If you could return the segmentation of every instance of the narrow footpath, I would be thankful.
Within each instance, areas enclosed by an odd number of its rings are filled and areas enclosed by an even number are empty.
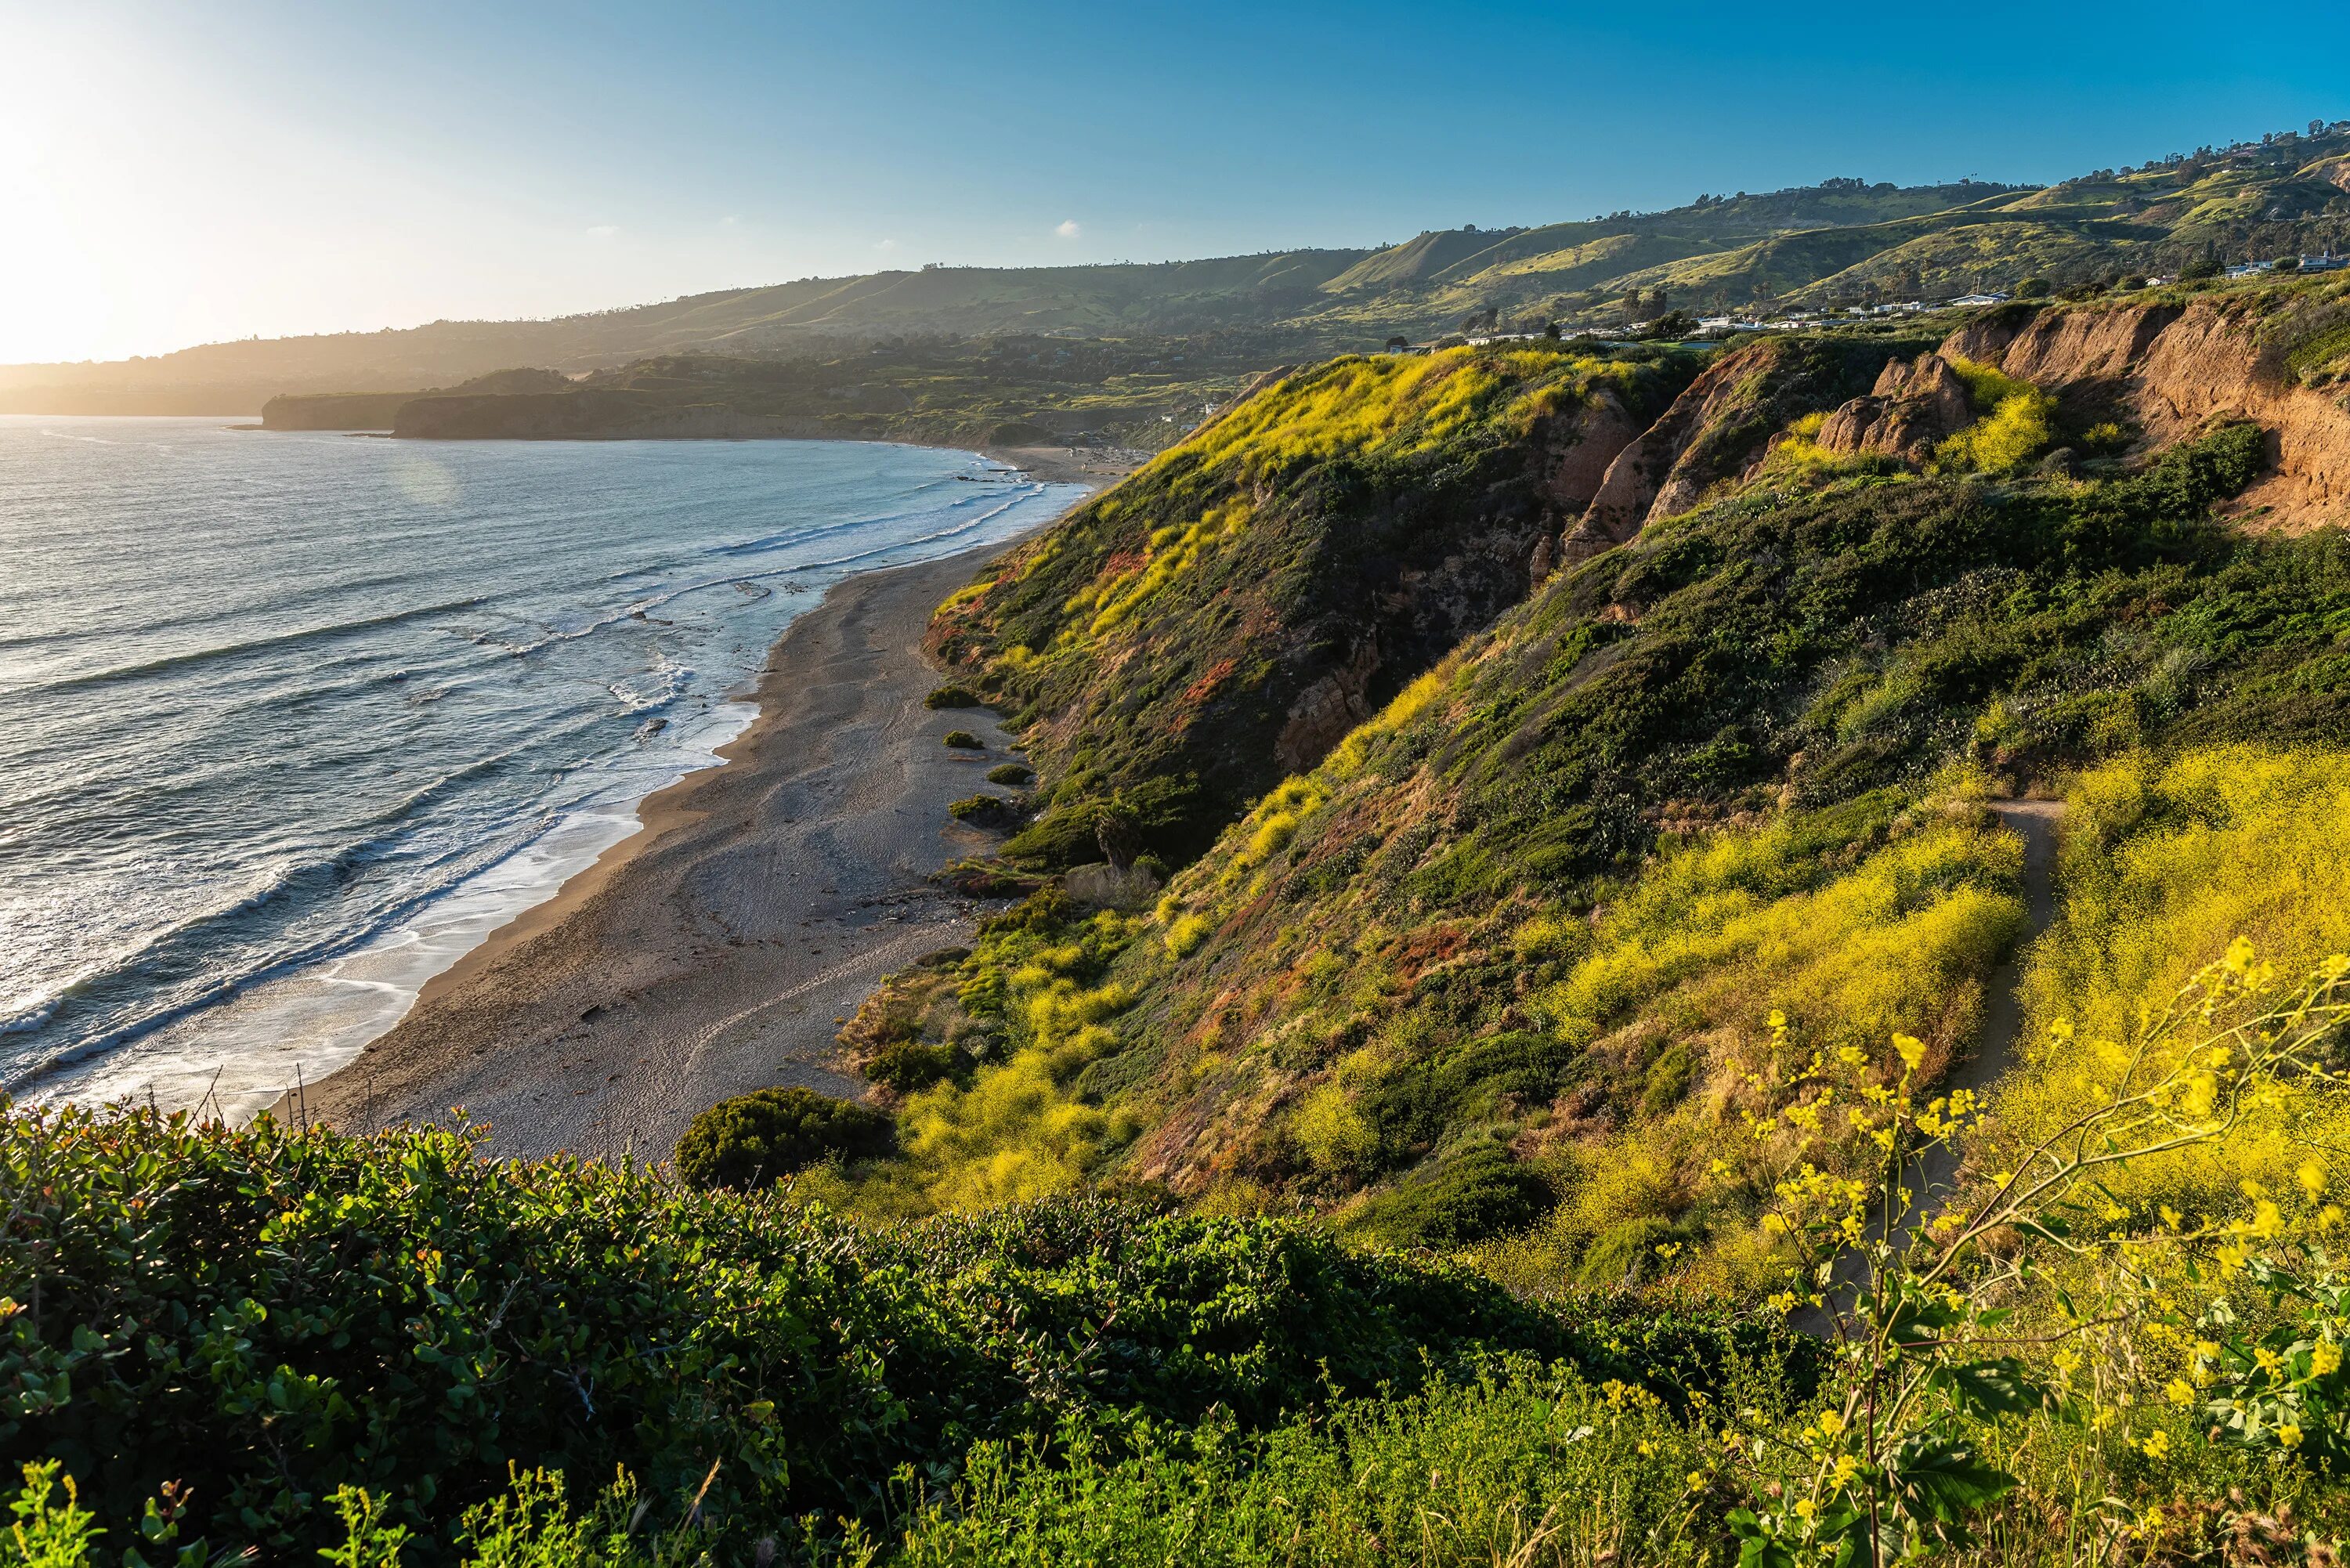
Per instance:
[[[2054,878],[2058,826],[2065,809],[2062,801],[2027,800],[1994,803],[1991,809],[2023,842],[2022,888],[2026,917],[2026,932],[1988,981],[1985,1012],[1973,1050],[1954,1061],[1939,1088],[1942,1094],[1963,1088],[1981,1097],[2013,1064],[2022,1023],[2022,979],[2030,946],[2054,921],[2056,907]],[[1896,1245],[1906,1248],[1922,1227],[1938,1215],[1954,1189],[1960,1163],[1960,1150],[1939,1142],[1918,1153],[1903,1178],[1913,1197],[1897,1225]],[[1847,1297],[1860,1281],[1866,1260],[1856,1251],[1839,1258],[1831,1295]],[[1798,1332],[1825,1336],[1833,1331],[1826,1314],[1808,1309],[1789,1320]]]

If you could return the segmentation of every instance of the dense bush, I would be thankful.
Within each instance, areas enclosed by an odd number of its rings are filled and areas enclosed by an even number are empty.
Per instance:
[[[689,1186],[753,1191],[830,1158],[854,1159],[876,1158],[889,1151],[893,1125],[885,1114],[856,1103],[826,1096],[798,1086],[764,1089],[720,1102],[697,1115],[679,1141],[675,1155],[677,1173]]]
[[[942,737],[942,744],[951,749],[982,751],[986,749],[985,743],[975,732],[957,728],[949,732]]]
[[[1352,1219],[1355,1227],[1394,1245],[1447,1249],[1529,1229],[1548,1212],[1557,1198],[1543,1173],[1490,1145],[1469,1151],[1372,1200]]]
[[[983,699],[969,688],[956,683],[948,683],[936,688],[925,697],[925,706],[932,710],[957,709],[982,706]]]
[[[139,1541],[141,1511],[168,1480],[190,1489],[182,1539],[296,1563],[334,1529],[320,1505],[339,1485],[362,1485],[389,1501],[390,1520],[445,1542],[462,1510],[504,1490],[508,1461],[563,1469],[584,1492],[624,1465],[662,1506],[712,1475],[702,1511],[727,1529],[778,1528],[806,1513],[876,1515],[900,1465],[943,1480],[976,1438],[1045,1438],[1073,1418],[1114,1431],[1142,1417],[1190,1422],[1218,1407],[1254,1428],[1335,1394],[1404,1389],[1479,1346],[1567,1355],[1599,1376],[1651,1376],[1661,1390],[1712,1374],[1737,1344],[1761,1355],[1770,1336],[1722,1318],[1617,1324],[1601,1313],[1537,1311],[1461,1272],[1356,1256],[1296,1224],[1180,1217],[1098,1200],[1055,1202],[912,1227],[863,1230],[770,1194],[694,1193],[653,1176],[561,1161],[485,1163],[475,1137],[444,1132],[340,1135],[73,1112],[16,1112],[0,1124],[5,1341],[0,1347],[0,1461],[59,1459],[116,1549]]]
[[[1017,825],[1024,808],[1020,801],[986,794],[977,794],[950,802],[949,812],[956,819],[989,828],[1006,829]]]
[[[903,1097],[944,1081],[968,1078],[972,1060],[952,1044],[908,1037],[882,1044],[859,1068],[868,1080]]]

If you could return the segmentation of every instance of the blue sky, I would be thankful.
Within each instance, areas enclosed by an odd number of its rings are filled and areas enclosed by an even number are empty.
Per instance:
[[[1009,265],[1149,259],[1397,240],[1430,227],[1529,223],[1855,174],[1873,180],[2046,179],[2350,113],[2350,5],[2137,4],[1962,7],[1484,5],[828,5],[246,4],[0,3],[0,211],[16,214],[19,241],[0,249],[0,362],[152,352],[222,337],[407,325],[441,317],[549,315],[715,288],[937,261]]]

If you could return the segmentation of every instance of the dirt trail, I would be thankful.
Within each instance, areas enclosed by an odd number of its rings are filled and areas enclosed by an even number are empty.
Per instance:
[[[1962,1088],[1981,1096],[2012,1065],[2022,1023],[2022,978],[2029,945],[2054,922],[2056,908],[2054,873],[2057,846],[2057,826],[2065,810],[2064,802],[2027,800],[1992,805],[2002,824],[2023,838],[2023,891],[2027,925],[2024,940],[1990,978],[1984,1015],[1973,1051],[1955,1061],[1939,1086],[1941,1094]],[[1960,1163],[1958,1153],[1946,1144],[1936,1144],[1920,1152],[1905,1171],[1905,1183],[1914,1196],[1898,1224],[1897,1245],[1906,1247],[1918,1228],[1937,1215],[1954,1186]],[[1839,1262],[1831,1294],[1845,1295],[1858,1282],[1863,1262],[1858,1252],[1846,1252]],[[1791,1321],[1799,1331],[1824,1335],[1831,1330],[1825,1314],[1806,1311]]]
[[[2003,825],[2021,835],[2024,842],[2023,890],[2028,925],[2025,940],[1991,978],[1984,1018],[1974,1051],[1953,1064],[1941,1086],[1943,1093],[1963,1088],[1980,1096],[2012,1065],[2023,1018],[2020,990],[2026,948],[2054,920],[2055,908],[2054,879],[2057,825],[2064,812],[2064,803],[2056,801],[2017,801],[1993,805]],[[1916,1197],[1903,1223],[1904,1241],[1940,1209],[1940,1198],[1951,1188],[1959,1168],[1956,1155],[1948,1144],[1938,1144],[1925,1150],[1911,1166],[1909,1185]]]

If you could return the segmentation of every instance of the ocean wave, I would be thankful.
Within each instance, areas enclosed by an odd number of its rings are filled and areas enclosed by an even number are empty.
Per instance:
[[[146,619],[130,626],[112,618],[76,626],[42,626],[27,629],[18,626],[0,632],[0,650],[26,646],[47,647],[173,630],[193,626],[213,625],[224,618],[219,610],[199,608],[182,614]],[[401,572],[334,582],[284,594],[264,604],[244,607],[235,614],[286,613],[317,602],[398,586],[412,579],[412,573]]]
[[[442,870],[356,919],[308,938],[260,943],[249,962],[224,965],[219,962],[237,930],[249,918],[311,885],[327,893],[341,888],[389,836],[376,836],[287,867],[234,899],[184,918],[104,965],[91,966],[36,1004],[43,1016],[18,1032],[36,1031],[60,1010],[105,989],[154,977],[166,982],[147,992],[158,1003],[80,1037],[17,1069],[0,1084],[0,1093],[18,1094],[59,1072],[82,1064],[233,998],[258,983],[342,957],[533,842],[555,818],[546,816],[528,836],[470,855],[454,851],[434,857],[430,866]],[[182,971],[210,975],[192,987],[184,982]]]
[[[765,552],[811,541],[939,514],[988,504],[993,497],[983,493],[965,495],[941,504],[868,515],[840,522],[780,532],[748,540],[709,547],[705,553],[714,555],[736,555]]]
[[[802,564],[780,570],[790,573],[804,573],[850,566],[916,546],[965,535],[980,529],[992,520],[1044,493],[1045,487],[1040,484],[957,526],[888,543],[865,551],[828,560]]]
[[[381,615],[250,639],[243,641],[167,655],[115,669],[0,690],[11,695],[85,690],[169,672],[199,664],[231,659],[256,653],[333,639],[479,606],[485,596],[473,597],[390,612]]]

